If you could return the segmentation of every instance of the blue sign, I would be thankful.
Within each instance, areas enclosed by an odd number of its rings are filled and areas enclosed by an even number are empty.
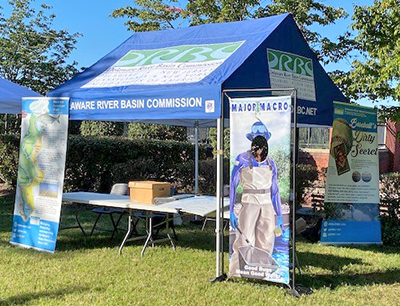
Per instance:
[[[379,168],[377,130],[377,113],[375,109],[363,107],[351,104],[335,103],[333,127],[330,146],[329,164],[325,194],[325,207],[329,206],[327,220],[323,222],[321,234],[321,243],[334,244],[381,244],[381,233],[379,213]]]
[[[332,220],[326,220],[322,222],[321,237],[321,243],[333,244],[337,244],[341,245],[346,244],[381,244],[381,226],[379,221],[354,221]]]

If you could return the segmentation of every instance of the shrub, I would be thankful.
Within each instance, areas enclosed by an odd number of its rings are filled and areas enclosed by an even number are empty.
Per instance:
[[[230,159],[230,128],[225,128],[224,131],[224,158]],[[209,129],[208,138],[210,139],[211,145],[213,148],[213,155],[216,156],[217,144],[217,129],[215,128],[211,128]]]
[[[74,136],[69,138],[67,156],[65,183],[64,187],[66,191],[75,190],[89,190],[103,192],[108,192],[113,183],[128,181],[125,179],[146,179],[169,180],[173,172],[176,165],[187,162],[193,159],[194,155],[194,146],[188,143],[172,141],[138,140],[131,140],[123,138],[109,137],[90,137]],[[200,151],[200,158],[205,157],[205,150],[201,146]],[[128,173],[124,177],[123,173]]]
[[[185,162],[174,164],[166,164],[162,170],[154,159],[141,159],[116,165],[116,171],[113,172],[113,182],[125,182],[133,180],[156,179],[160,179],[171,182],[177,187],[180,192],[190,193],[194,192],[194,160],[189,160]],[[209,159],[207,160],[200,160],[199,165],[199,193],[206,194],[215,194],[216,174],[216,159]],[[229,174],[228,161],[226,161],[224,165],[224,184],[229,184]]]
[[[292,187],[290,181],[291,183],[291,170],[292,164],[290,158],[290,151],[284,150],[280,147],[274,147],[269,154],[269,155],[274,161],[277,167],[278,175],[278,182],[279,192],[283,202],[288,202],[290,197],[290,191]]]
[[[384,244],[389,245],[400,245],[400,175],[399,171],[394,173],[389,173],[381,175],[380,180],[380,202],[381,218],[382,240]]]
[[[123,135],[124,131],[124,123],[115,122],[109,121],[82,121],[80,125],[80,131],[81,135],[88,136],[119,136]],[[75,121],[70,121],[73,122]]]
[[[17,177],[19,154],[19,150],[20,138],[19,134],[5,134],[0,136],[0,179],[7,184],[14,188],[17,182]]]
[[[296,181],[296,205],[300,205],[304,200],[304,192],[306,188],[311,186],[314,181],[318,179],[318,171],[316,167],[312,165],[306,164],[298,164],[296,168],[297,172]]]
[[[398,171],[393,173],[389,173],[381,175],[380,180],[380,206],[382,211],[389,217],[394,220],[399,220],[400,206],[400,174]]]
[[[381,223],[382,241],[384,245],[399,246],[400,244],[400,223],[398,218],[394,218],[390,217],[387,215],[382,215],[381,218]]]
[[[131,179],[153,179],[173,181],[182,181],[182,185],[188,185],[189,180],[193,181],[193,175],[188,175],[189,167],[193,168],[194,148],[192,144],[185,142],[167,141],[135,140],[113,137],[101,137],[79,136],[70,135],[68,142],[64,188],[67,191],[83,190],[87,191],[108,192],[114,182],[123,182],[123,172],[131,173]],[[14,187],[16,183],[18,165],[19,135],[0,135],[0,178]],[[206,149],[200,145],[199,155],[200,159],[205,158]],[[188,165],[190,161],[192,165]]]
[[[137,123],[130,123],[128,133],[128,138],[133,139],[151,139],[164,140],[187,141],[187,134],[186,127],[175,126],[155,124]]]

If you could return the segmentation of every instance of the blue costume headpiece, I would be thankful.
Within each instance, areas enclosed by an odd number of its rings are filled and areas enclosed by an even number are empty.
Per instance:
[[[270,139],[271,135],[267,128],[261,121],[256,121],[252,126],[251,133],[246,134],[246,137],[251,141],[253,141],[254,138],[258,136],[264,136],[267,141]]]

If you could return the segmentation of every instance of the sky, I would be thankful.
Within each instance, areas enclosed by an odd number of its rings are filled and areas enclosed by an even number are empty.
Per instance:
[[[83,35],[78,40],[76,47],[70,57],[70,62],[74,61],[78,62],[78,67],[89,67],[130,37],[133,32],[129,32],[124,24],[125,20],[121,18],[110,18],[109,15],[116,9],[129,5],[133,5],[133,0],[35,0],[33,6],[37,8],[42,2],[53,7],[51,12],[55,13],[56,17],[54,21],[53,28],[58,29],[66,29],[71,33],[79,33]],[[335,25],[312,27],[312,29],[331,39],[334,39],[346,30],[350,30],[351,18],[354,4],[361,5],[371,5],[374,0],[358,0],[354,1],[340,0],[319,0],[325,4],[343,8],[351,15],[347,19],[338,21]],[[350,69],[350,63],[343,61],[341,63],[332,65],[332,64],[325,66],[326,71],[331,71],[337,69],[346,70]],[[369,101],[363,100],[359,103],[367,106],[373,105]],[[5,8],[5,16],[10,11],[6,5],[2,4]],[[262,1],[262,3],[267,3],[270,1]],[[179,2],[186,2],[182,0]],[[2,2],[6,0],[0,0]]]

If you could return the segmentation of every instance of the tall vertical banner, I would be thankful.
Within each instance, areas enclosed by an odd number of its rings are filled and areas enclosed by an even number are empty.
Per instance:
[[[230,159],[231,169],[230,192],[230,261],[229,272],[230,276],[258,279],[285,284],[289,284],[289,221],[290,167],[291,107],[291,96],[282,97],[244,98],[230,99]]]
[[[13,244],[44,251],[54,252],[57,238],[61,208],[65,166],[68,129],[69,98],[22,98],[22,123],[18,173],[11,241]]]
[[[377,127],[377,111],[371,108],[363,107],[351,104],[335,103],[333,127],[331,140],[325,200],[325,209],[329,217],[322,222],[321,243],[334,244],[381,244],[381,230],[379,216],[379,165]]]

